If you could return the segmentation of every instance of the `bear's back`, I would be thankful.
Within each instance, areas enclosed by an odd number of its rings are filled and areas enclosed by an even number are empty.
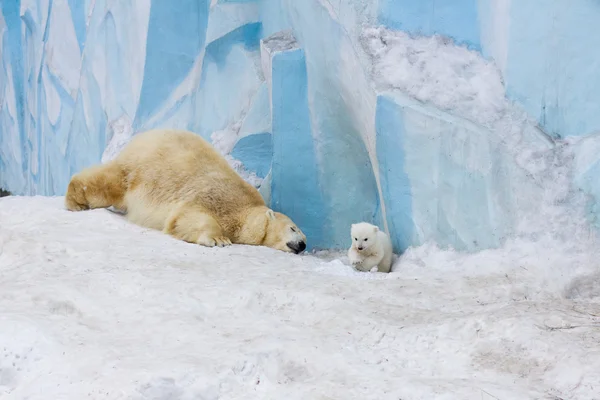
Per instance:
[[[193,201],[198,203],[216,214],[224,214],[247,206],[264,205],[264,201],[256,189],[246,182],[232,169],[224,158],[205,140],[192,132],[173,130],[153,130],[137,134],[114,160],[122,167],[126,174],[129,192],[137,191],[136,198],[142,197],[151,202],[159,204]]]

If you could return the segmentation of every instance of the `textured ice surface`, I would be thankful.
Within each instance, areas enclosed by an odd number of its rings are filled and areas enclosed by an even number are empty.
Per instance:
[[[0,397],[9,399],[108,398],[145,399],[287,398],[291,399],[324,398],[367,399],[595,398],[600,380],[600,359],[597,348],[600,307],[598,293],[588,292],[583,299],[568,300],[565,296],[586,291],[585,277],[598,255],[586,251],[587,242],[568,243],[546,240],[535,243],[514,240],[502,249],[466,255],[426,246],[408,251],[390,274],[360,273],[347,266],[347,260],[334,253],[296,256],[264,248],[245,246],[210,249],[174,240],[159,232],[143,229],[126,222],[120,215],[104,210],[75,213],[64,210],[62,198],[9,198],[0,198]]]

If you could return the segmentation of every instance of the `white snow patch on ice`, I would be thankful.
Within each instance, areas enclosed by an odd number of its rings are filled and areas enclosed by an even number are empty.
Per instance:
[[[365,29],[363,33],[363,44],[373,60],[373,77],[379,90],[398,89],[423,102],[429,102],[441,109],[485,125],[492,123],[499,118],[506,108],[505,93],[501,74],[495,64],[484,59],[478,53],[456,45],[442,36],[422,37],[413,38],[404,32],[377,27]]]
[[[222,130],[216,131],[211,134],[211,139],[213,147],[222,154],[225,155],[229,154],[233,149],[238,140],[239,136],[239,131],[241,127],[243,120],[240,120]]]
[[[109,123],[109,128],[112,132],[112,136],[106,148],[103,153],[101,160],[102,163],[106,163],[114,159],[129,142],[133,136],[133,130],[131,120],[127,115],[123,114],[122,116]]]
[[[212,146],[223,155],[233,169],[247,182],[256,188],[258,188],[262,185],[263,179],[257,176],[255,172],[247,170],[241,161],[234,158],[230,154],[239,138],[239,132],[244,120],[243,118],[225,129],[213,132],[211,135]],[[246,115],[247,111],[242,114]]]
[[[247,182],[256,188],[260,187],[263,181],[263,179],[257,176],[255,172],[247,170],[241,161],[238,160],[229,155],[224,155],[225,158],[233,169]]]
[[[596,345],[600,339],[600,299],[592,296],[570,301],[564,293],[590,267],[597,268],[597,254],[586,252],[585,246],[540,240],[536,243],[515,242],[502,249],[467,255],[426,246],[410,250],[395,264],[392,274],[359,273],[346,266],[336,253],[297,256],[261,247],[236,245],[221,249],[189,244],[129,223],[121,216],[105,210],[66,212],[63,198],[0,198],[0,393],[12,399],[105,398],[141,399],[192,398],[296,399],[319,398],[369,399],[594,398],[600,385],[600,356]]]

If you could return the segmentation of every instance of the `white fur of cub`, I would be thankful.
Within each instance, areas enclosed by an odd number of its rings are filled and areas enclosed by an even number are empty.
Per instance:
[[[367,272],[376,267],[378,271],[387,273],[391,271],[393,252],[392,244],[387,234],[382,232],[377,226],[364,222],[351,225],[351,234],[352,244],[348,252],[349,259],[352,265],[358,270]]]

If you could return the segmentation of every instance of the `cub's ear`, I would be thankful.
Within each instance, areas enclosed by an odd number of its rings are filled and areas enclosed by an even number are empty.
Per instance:
[[[266,215],[270,220],[274,220],[275,219],[275,215],[273,210],[269,209],[266,211]]]
[[[378,232],[379,230],[380,229],[376,226],[374,226],[373,229],[374,232]]]

